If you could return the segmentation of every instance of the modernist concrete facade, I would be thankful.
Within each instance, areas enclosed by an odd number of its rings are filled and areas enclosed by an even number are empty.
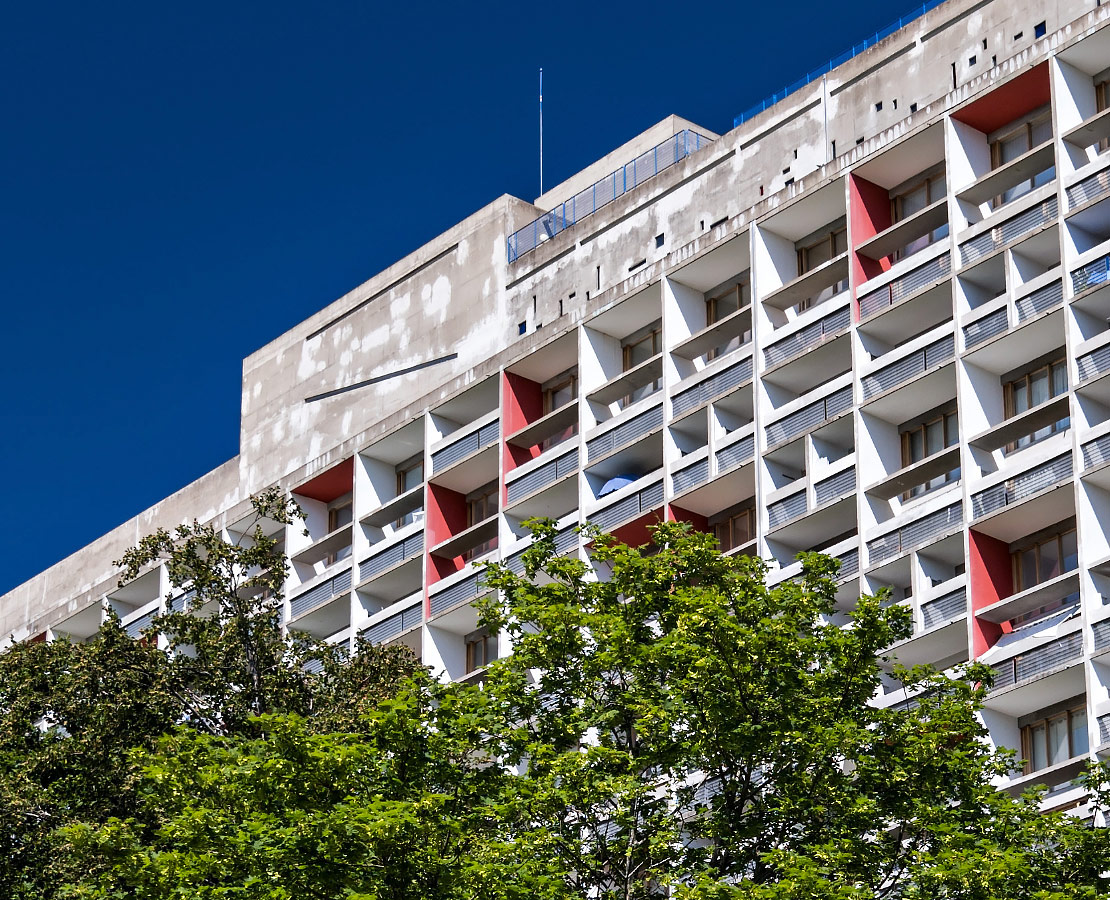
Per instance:
[[[774,582],[797,574],[796,552],[817,549],[841,558],[839,603],[846,612],[859,594],[885,587],[913,610],[915,634],[895,650],[906,663],[988,661],[1000,673],[984,714],[993,740],[1032,759],[1005,787],[1045,781],[1050,805],[1083,808],[1083,795],[1071,782],[1084,760],[1110,749],[1110,46],[1110,9],[1093,1],[949,0],[721,136],[679,119],[667,119],[535,202],[504,196],[249,357],[244,364],[239,456],[0,599],[0,633],[17,638],[92,635],[110,606],[135,634],[170,600],[166,573],[156,568],[121,589],[110,561],[153,528],[198,518],[237,534],[253,493],[275,484],[292,493],[307,511],[309,537],[292,528],[283,535],[294,565],[285,600],[289,625],[344,645],[357,637],[407,644],[446,679],[476,678],[499,640],[479,633],[471,601],[484,589],[472,561],[499,558],[518,565],[530,515],[558,519],[563,552],[586,554],[573,527],[590,520],[635,541],[657,517],[678,518],[716,532],[727,550],[768,558]],[[912,702],[892,679],[877,704]]]

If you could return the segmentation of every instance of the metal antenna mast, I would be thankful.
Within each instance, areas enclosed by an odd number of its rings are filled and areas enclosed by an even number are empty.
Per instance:
[[[544,193],[544,71],[542,66],[539,70],[539,193]]]

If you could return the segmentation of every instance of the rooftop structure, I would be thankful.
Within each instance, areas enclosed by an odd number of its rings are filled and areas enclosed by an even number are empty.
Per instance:
[[[1084,809],[1084,795],[1072,782],[1085,760],[1110,748],[1110,366],[1110,8],[1079,0],[1037,6],[1005,0],[947,0],[795,87],[721,136],[677,117],[664,121],[532,203],[505,195],[244,360],[240,455],[0,599],[0,634],[89,638],[111,607],[135,634],[168,602],[168,576],[157,568],[121,588],[111,562],[146,532],[196,518],[237,534],[253,494],[274,484],[292,493],[307,513],[308,537],[292,527],[283,536],[294,567],[285,598],[288,625],[340,645],[357,637],[406,644],[446,679],[477,678],[500,638],[481,633],[471,601],[485,589],[473,562],[499,558],[518,567],[531,515],[557,519],[562,553],[585,553],[574,527],[588,520],[635,542],[661,517],[715,532],[724,550],[769,559],[774,582],[796,575],[798,551],[821,550],[841,559],[838,602],[845,613],[860,595],[885,588],[914,612],[914,634],[894,650],[905,663],[989,662],[999,674],[984,713],[992,740],[1032,760],[1003,787],[1048,782],[1050,804]],[[892,678],[876,704],[912,703]]]

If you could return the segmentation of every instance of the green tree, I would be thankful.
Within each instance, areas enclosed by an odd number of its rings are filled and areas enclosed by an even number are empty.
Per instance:
[[[175,612],[156,618],[144,640],[131,640],[114,616],[85,644],[66,640],[17,644],[0,655],[0,896],[7,898],[49,897],[75,871],[52,839],[56,828],[75,821],[98,823],[136,813],[135,771],[128,753],[135,748],[149,749],[181,723],[212,736],[252,738],[258,734],[251,717],[276,713],[301,715],[311,731],[356,729],[365,710],[396,692],[401,681],[419,667],[406,649],[380,649],[361,644],[349,665],[335,649],[301,636],[282,633],[280,601],[288,566],[281,542],[270,532],[299,520],[297,505],[274,491],[253,500],[254,522],[240,543],[229,545],[215,527],[195,523],[148,536],[119,561],[123,584],[164,559],[175,592],[191,591],[191,612]]]
[[[992,779],[1013,769],[1013,754],[991,752],[975,713],[989,688],[989,669],[973,666],[957,679],[924,668],[900,673],[919,699],[912,708],[879,710],[869,703],[880,681],[878,656],[910,631],[906,612],[877,598],[861,598],[846,628],[832,623],[835,561],[807,554],[800,579],[768,588],[760,561],[722,556],[710,537],[671,523],[657,526],[649,548],[631,548],[600,534],[592,539],[593,566],[557,556],[552,523],[539,523],[521,575],[495,565],[485,577],[499,593],[484,603],[483,620],[513,639],[514,653],[490,666],[480,687],[413,679],[397,698],[364,709],[358,733],[320,735],[295,720],[251,719],[255,735],[216,737],[189,730],[138,754],[140,801],[129,818],[67,828],[67,855],[90,873],[73,888],[81,897],[391,897],[590,898],[650,900],[673,893],[691,900],[881,900],[1052,900],[1104,896],[1110,886],[1110,833],[1059,813],[1042,814],[1036,792],[1015,798],[994,789]],[[1107,808],[1105,772],[1091,771],[1092,804]]]

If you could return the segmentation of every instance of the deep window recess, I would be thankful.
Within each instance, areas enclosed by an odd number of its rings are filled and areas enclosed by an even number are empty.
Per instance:
[[[796,243],[798,274],[802,275],[831,260],[847,250],[846,224],[844,219],[840,219],[825,229],[809,236]],[[795,306],[796,312],[802,312],[847,289],[849,280],[845,278],[830,287],[823,290],[816,296],[803,301]]]
[[[730,511],[713,524],[714,533],[718,541],[722,552],[727,552],[749,543],[755,537],[754,508],[750,507]]]
[[[1095,85],[1096,107],[1098,112],[1102,112],[1110,107],[1110,79],[1103,80]],[[1103,138],[1098,144],[1098,150],[1100,153],[1110,149],[1110,138]]]
[[[328,507],[328,534],[344,526],[350,525],[353,521],[353,514],[352,499],[349,494],[344,497],[331,502]],[[330,565],[351,555],[352,547],[348,545],[327,556],[326,565]]]
[[[488,630],[484,628],[465,636],[466,660],[466,673],[468,674],[484,667],[497,658],[497,652],[496,639],[489,634]]]
[[[1054,532],[1040,535],[1012,545],[1011,550],[1015,591],[1020,592],[1053,579],[1064,573],[1076,570],[1078,565],[1077,533],[1074,521],[1070,520],[1056,527]]]
[[[945,171],[942,170],[924,174],[918,178],[896,188],[891,193],[891,210],[893,222],[898,222],[908,218],[943,198],[946,193]],[[948,226],[947,222],[923,237],[918,238],[894,254],[895,260],[906,258],[933,243],[944,238],[948,233]]]
[[[919,419],[903,424],[900,428],[903,467],[910,466],[958,442],[958,420],[954,399],[950,404],[932,411]],[[911,489],[903,494],[903,500],[915,497],[960,479],[960,467],[956,468]]]
[[[497,502],[499,490],[498,483],[494,480],[467,495],[466,499],[467,507],[467,528],[471,527],[488,519],[497,513]],[[461,554],[464,561],[468,562],[488,552],[497,546],[497,538],[493,537],[469,549]]]
[[[1052,139],[1052,128],[1050,114],[1046,111],[1037,113],[1016,125],[1012,123],[1004,129],[992,135],[990,141],[992,168],[997,168],[1006,164],[1032,149]],[[996,208],[1015,199],[1036,188],[1055,179],[1055,167],[1051,167],[1032,178],[1016,185],[994,199],[992,208]]]
[[[1022,755],[1025,759],[1024,773],[1029,774],[1087,753],[1089,748],[1087,726],[1086,707],[1081,698],[1073,698],[1066,709],[1055,708],[1050,712],[1041,711],[1021,719],[1021,731]]]
[[[628,371],[659,354],[662,350],[661,329],[661,320],[657,320],[653,323],[621,341],[623,371]],[[638,388],[622,400],[622,408],[659,390],[661,384],[658,379],[651,383]]]
[[[576,369],[563,373],[551,379],[542,386],[543,396],[543,411],[545,415],[574,402],[577,398],[577,384]],[[539,445],[541,452],[566,440],[577,433],[577,421],[558,433],[545,438]]]
[[[750,301],[750,287],[745,279],[726,288],[714,291],[706,296],[706,317],[707,325],[712,325],[747,306]],[[728,353],[751,340],[751,331],[749,327],[741,336],[730,339],[724,347],[712,349],[706,357],[711,360]]]
[[[423,457],[421,453],[396,466],[396,491],[399,496],[423,483],[424,472],[423,467]],[[407,514],[393,523],[397,529],[413,522],[417,514],[415,511]]]
[[[1004,386],[1005,411],[1007,420],[1068,391],[1066,361],[1061,357],[1035,367],[1019,377],[1007,381]],[[1070,417],[1066,416],[1006,446],[1008,451],[1020,449],[1055,433],[1066,430],[1070,424]]]

